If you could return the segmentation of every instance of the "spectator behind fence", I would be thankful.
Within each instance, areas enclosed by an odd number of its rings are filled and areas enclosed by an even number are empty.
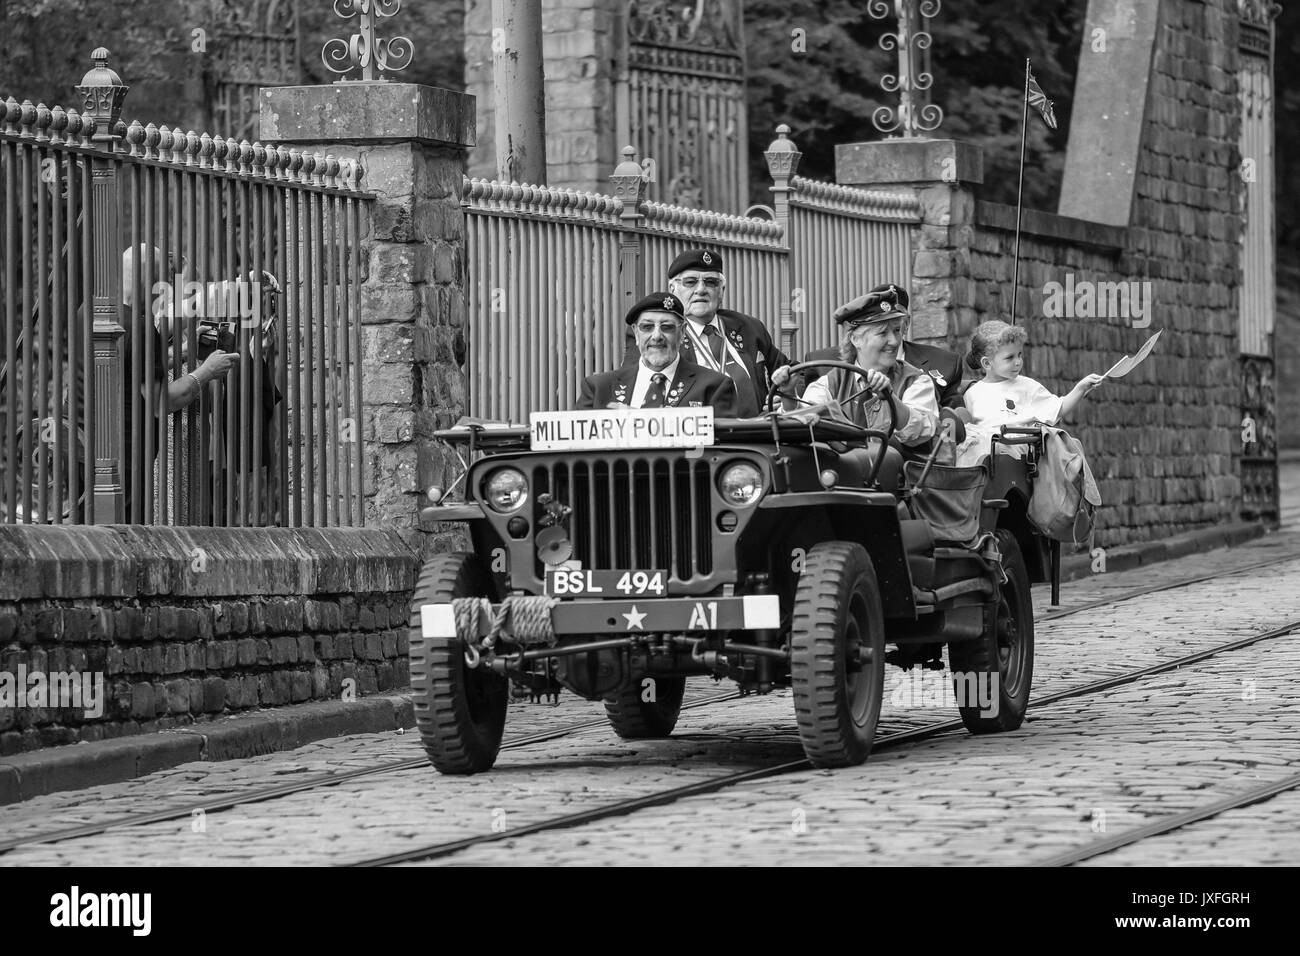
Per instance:
[[[238,355],[214,349],[193,371],[168,382],[172,342],[164,342],[162,331],[166,313],[152,288],[145,287],[146,280],[172,282],[177,271],[168,257],[155,247],[152,251],[153,276],[146,276],[137,272],[149,248],[142,243],[124,251],[122,262],[122,302],[126,306],[122,372],[125,385],[123,407],[125,434],[122,464],[122,477],[126,495],[126,521],[140,523],[144,518],[143,503],[132,501],[133,471],[137,464],[134,449],[135,440],[145,446],[144,429],[152,429],[158,435],[158,420],[196,400],[209,382],[223,380],[237,364]],[[155,419],[143,422],[138,436],[133,413],[136,399],[151,399]],[[173,316],[166,324],[169,339],[174,338],[176,320]],[[138,356],[133,352],[137,337],[142,349]],[[152,467],[152,460],[146,464],[141,455],[140,468]],[[156,460],[159,443],[155,438],[153,453]],[[146,394],[146,378],[150,379],[150,395]],[[142,297],[136,305],[138,291]]]
[[[127,386],[124,405],[127,438],[123,468],[128,521],[143,521],[144,509],[135,514],[131,512],[134,425],[132,415],[135,399],[146,395],[143,380],[151,375],[155,418],[160,419],[192,403],[210,383],[220,382],[235,390],[237,416],[243,391],[238,382],[239,355],[234,349],[233,326],[245,320],[238,314],[207,315],[205,311],[218,301],[226,311],[232,302],[249,308],[256,301],[256,319],[273,313],[264,300],[242,295],[238,282],[251,286],[253,296],[279,291],[274,278],[263,271],[261,282],[243,279],[200,284],[204,300],[197,304],[201,318],[226,320],[231,329],[219,334],[210,322],[202,326],[192,348],[184,316],[175,314],[178,291],[172,283],[188,280],[188,263],[172,263],[157,247],[153,251],[153,288],[144,289],[145,277],[135,273],[146,252],[145,243],[123,253],[123,297],[129,323],[140,323],[134,330],[128,327],[125,339],[123,373]],[[249,520],[266,524],[276,520],[279,494],[271,485],[277,440],[274,408],[282,397],[274,382],[274,340],[268,321],[262,325],[262,389],[258,405],[262,419],[262,443],[255,453],[251,448],[244,457],[245,476],[255,468],[267,468],[262,484],[267,493],[261,501],[250,503]],[[191,502],[212,495],[210,482],[220,472],[223,489],[232,478],[225,466],[228,435],[226,401],[214,401],[207,412],[212,416],[211,443],[206,453],[209,465],[200,489],[189,489]],[[194,359],[198,366],[169,381],[167,375],[179,346],[182,367]],[[226,493],[213,502],[212,522],[219,525],[227,524]],[[143,348],[137,367],[133,366],[133,337],[138,335]],[[132,306],[140,289],[151,307],[147,309]],[[243,511],[236,489],[235,511]],[[240,420],[235,420],[234,434],[240,434]],[[153,324],[145,323],[145,314],[152,314]],[[142,426],[157,429],[157,421]]]

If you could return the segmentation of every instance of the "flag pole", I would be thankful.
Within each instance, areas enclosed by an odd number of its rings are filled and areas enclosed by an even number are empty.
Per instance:
[[[1016,306],[1017,302],[1022,202],[1027,129],[1027,119],[1030,67],[1030,59],[1026,57],[1024,84],[1023,83],[1022,134],[1019,168],[1019,178],[1017,194],[1013,276],[1013,282],[1011,292],[1011,324],[1016,325]]]

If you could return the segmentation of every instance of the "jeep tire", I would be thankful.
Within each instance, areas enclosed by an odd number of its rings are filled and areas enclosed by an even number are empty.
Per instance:
[[[1014,536],[1009,530],[999,529],[996,534],[1007,582],[1000,586],[997,602],[985,608],[983,634],[975,640],[949,643],[949,659],[954,678],[954,690],[963,724],[974,734],[1010,731],[1019,728],[1025,716],[1032,680],[1034,649],[1034,620],[1029,577],[1022,553]],[[989,713],[977,703],[968,705],[973,680],[990,701],[996,696],[996,712]],[[996,682],[996,695],[992,692],[992,682]]]
[[[859,764],[869,756],[882,701],[885,660],[883,613],[875,570],[865,549],[858,543],[835,541],[815,545],[808,553],[798,581],[793,608],[791,677],[799,737],[808,758],[816,767],[841,767]]]
[[[685,677],[681,676],[637,677],[620,691],[604,698],[604,706],[612,728],[619,737],[626,739],[650,739],[668,737],[674,729],[684,697]],[[654,680],[654,701],[645,701],[644,680]]]
[[[428,604],[449,604],[454,598],[491,596],[491,581],[475,554],[459,552],[434,557],[424,564],[413,597],[409,639],[410,674],[415,718],[424,747],[434,767],[443,774],[471,774],[492,768],[501,745],[508,699],[508,681],[485,667],[470,668],[465,659],[466,636],[425,638],[422,627],[421,606]]]

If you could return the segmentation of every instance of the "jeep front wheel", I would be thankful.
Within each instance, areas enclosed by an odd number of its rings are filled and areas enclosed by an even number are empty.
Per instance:
[[[495,762],[503,734],[508,697],[508,680],[491,672],[486,666],[469,667],[465,657],[467,634],[426,637],[423,632],[421,607],[430,604],[449,604],[456,598],[490,596],[490,580],[477,557],[469,552],[436,556],[424,564],[413,598],[409,640],[410,673],[415,717],[425,750],[436,769],[445,774],[469,774],[489,770]]]
[[[627,687],[615,694],[604,698],[604,706],[612,728],[619,737],[626,739],[650,739],[668,737],[674,729],[684,697],[685,677],[645,677],[631,682]]]
[[[859,543],[825,542],[809,550],[797,585],[792,618],[792,685],[799,736],[807,757],[817,767],[839,767],[860,764],[869,755],[882,702],[885,659],[883,614],[876,575],[866,550]]]

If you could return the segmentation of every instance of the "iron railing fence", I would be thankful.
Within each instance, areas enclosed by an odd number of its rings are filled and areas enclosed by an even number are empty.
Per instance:
[[[791,254],[791,305],[800,333],[795,343],[800,358],[808,352],[838,345],[841,335],[830,318],[837,307],[879,284],[894,282],[910,292],[912,276],[912,232],[921,216],[915,194],[861,189],[796,177],[791,178],[788,225]]]
[[[0,298],[4,311],[0,398],[0,522],[224,524],[228,526],[361,524],[362,454],[359,294],[361,216],[368,214],[356,164],[326,156],[131,123],[5,100],[0,138]]]
[[[613,195],[465,178],[463,186],[469,326],[467,367],[469,411],[484,419],[526,421],[530,411],[573,408],[584,376],[622,365],[626,330],[621,318],[629,304],[647,291],[666,287],[669,263],[681,250],[702,245],[722,252],[728,281],[724,306],[759,318],[795,361],[811,350],[838,344],[838,334],[830,317],[837,306],[885,281],[911,286],[913,233],[921,217],[914,194],[852,188],[793,176],[797,155],[781,127],[778,151],[767,153],[775,185],[771,218],[732,215],[645,201],[645,181],[629,147],[611,179]]]

